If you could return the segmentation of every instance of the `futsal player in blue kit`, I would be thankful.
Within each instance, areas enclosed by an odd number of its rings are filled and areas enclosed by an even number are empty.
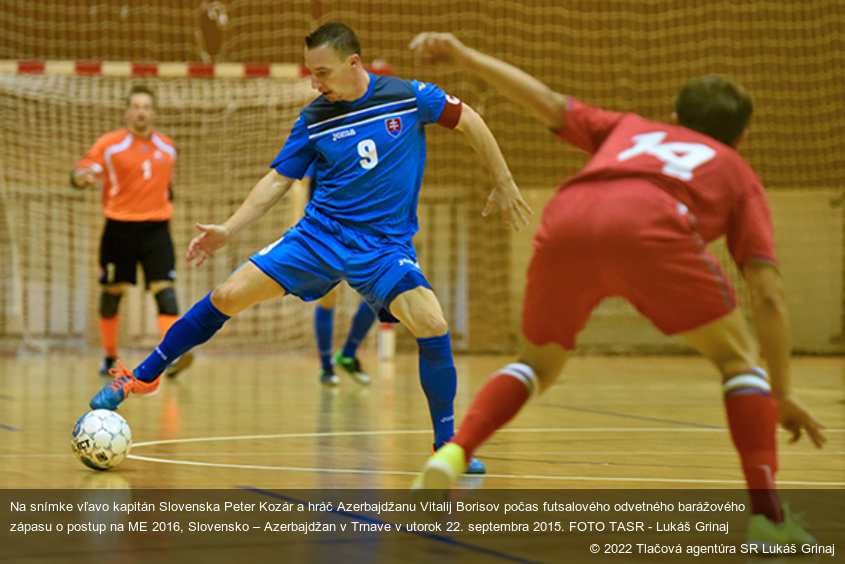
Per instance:
[[[497,144],[482,118],[471,108],[434,85],[392,77],[372,75],[363,68],[359,41],[354,31],[340,23],[326,23],[305,38],[304,63],[320,96],[301,111],[282,150],[239,208],[221,225],[196,225],[203,232],[190,242],[186,259],[200,265],[233,236],[268,211],[306,171],[315,158],[318,187],[301,220],[278,240],[259,251],[173,324],[158,347],[132,371],[126,369],[91,399],[90,408],[116,409],[129,394],[148,395],[157,391],[161,374],[172,360],[211,338],[231,316],[255,304],[290,293],[308,302],[320,298],[343,279],[360,294],[383,321],[402,322],[418,340],[420,381],[427,399],[434,430],[434,448],[438,448],[453,437],[456,376],[447,324],[441,306],[420,269],[411,239],[418,228],[416,209],[426,158],[424,126],[433,123],[460,131],[490,171],[495,184],[482,214],[486,216],[498,205],[505,225],[520,229],[531,212],[520,193]],[[484,473],[483,464],[474,460],[467,471]]]

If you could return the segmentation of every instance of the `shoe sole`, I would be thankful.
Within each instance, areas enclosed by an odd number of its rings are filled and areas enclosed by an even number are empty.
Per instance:
[[[454,470],[448,463],[438,460],[431,460],[422,471],[420,483],[416,489],[427,489],[444,490],[451,489],[457,481]]]
[[[332,362],[337,366],[344,370],[356,383],[363,385],[369,385],[371,382],[371,378],[368,374],[351,369],[341,362],[339,356],[340,350],[332,358]]]
[[[356,382],[361,385],[368,385],[371,383],[371,379],[369,375],[361,373],[349,373],[350,377]]]
[[[148,398],[156,396],[159,392],[161,388],[156,388],[156,389],[150,392],[144,393],[139,393],[133,392],[133,395],[135,395],[142,398]],[[126,399],[125,397],[124,400]]]
[[[179,360],[172,365],[165,369],[165,373],[168,378],[173,378],[177,375],[191,366],[194,360],[194,355],[190,351],[181,356]]]

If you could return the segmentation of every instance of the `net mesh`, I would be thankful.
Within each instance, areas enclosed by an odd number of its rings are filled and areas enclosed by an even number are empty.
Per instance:
[[[350,1],[339,5],[315,0],[240,0],[196,3],[0,0],[0,59],[120,60],[127,61],[300,62],[303,36],[323,21],[344,20],[361,35],[364,60],[389,60],[398,75],[436,82],[480,111],[498,139],[517,180],[537,209],[556,184],[586,161],[581,153],[557,143],[523,111],[460,70],[420,68],[406,46],[415,33],[428,29],[451,30],[469,44],[514,63],[558,90],[594,103],[656,119],[668,119],[675,93],[688,76],[716,72],[733,76],[755,96],[755,117],[742,151],[771,191],[784,271],[801,272],[789,285],[794,323],[803,351],[841,350],[843,307],[841,172],[845,166],[845,81],[843,77],[845,5],[837,0],[678,3],[670,0],[593,2],[428,0],[398,3],[388,0]],[[122,100],[132,79],[97,77],[0,75],[0,116],[3,141],[0,216],[0,339],[17,344],[23,339],[70,344],[96,344],[96,253],[102,223],[96,195],[71,191],[66,180],[71,167],[100,134],[120,126]],[[520,284],[528,242],[512,239],[495,223],[477,217],[490,183],[459,135],[430,128],[429,158],[420,207],[421,231],[416,241],[423,267],[444,303],[458,349],[509,350],[517,343]],[[159,95],[158,128],[175,139],[181,151],[175,181],[174,243],[180,252],[194,234],[193,222],[222,221],[241,201],[283,143],[298,110],[310,100],[308,85],[296,80],[148,80]],[[212,343],[221,346],[310,346],[310,308],[288,298],[242,313]],[[178,293],[183,308],[202,296],[252,252],[277,238],[295,212],[293,203],[284,201],[210,263],[197,270],[179,267]],[[615,351],[624,342],[636,343],[642,328],[631,309],[612,303],[596,311],[596,328],[586,334],[588,345]],[[122,332],[147,343],[156,340],[150,302],[136,296],[122,322]],[[346,291],[338,326],[355,306],[355,297]],[[812,253],[802,253],[799,244],[812,246]]]

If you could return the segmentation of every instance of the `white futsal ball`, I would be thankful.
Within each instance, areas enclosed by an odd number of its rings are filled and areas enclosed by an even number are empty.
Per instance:
[[[115,467],[121,463],[130,452],[132,440],[131,430],[125,419],[114,411],[103,409],[99,409],[88,412],[79,418],[73,428],[72,435],[72,450],[83,463],[91,468],[99,470],[105,470]]]

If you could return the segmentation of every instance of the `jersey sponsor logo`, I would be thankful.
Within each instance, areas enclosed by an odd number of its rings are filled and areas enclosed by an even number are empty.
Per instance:
[[[263,256],[267,255],[271,251],[284,239],[284,235],[274,242],[266,246],[258,252],[258,255]]]
[[[403,258],[398,261],[399,266],[409,265],[414,267],[419,270],[419,263],[411,259],[405,258]]]
[[[332,141],[336,141],[345,138],[355,136],[356,132],[354,128],[350,128],[348,129],[343,129],[332,134]]]
[[[388,133],[393,137],[397,137],[401,133],[402,129],[402,121],[400,117],[393,117],[385,120],[385,126]]]

